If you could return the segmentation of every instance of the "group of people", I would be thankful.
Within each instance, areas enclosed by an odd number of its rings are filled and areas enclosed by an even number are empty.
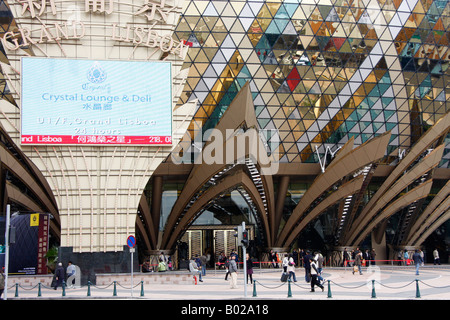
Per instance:
[[[367,248],[364,252],[358,248],[355,249],[357,250],[350,250],[352,251],[348,253],[347,248],[344,248],[343,257],[343,261],[342,265],[345,266],[365,266],[369,264],[374,265],[376,264],[376,254],[375,249],[370,250],[370,252]],[[353,265],[352,263],[353,260]]]
[[[158,257],[158,264],[156,267],[156,271],[159,272],[164,272],[169,270],[173,270],[172,257],[170,256],[165,255],[162,251]],[[150,263],[150,260],[146,259],[142,265],[141,270],[143,273],[154,272],[154,271]]]
[[[269,267],[279,268],[281,266],[289,281],[297,282],[297,279],[295,271],[297,266],[303,266],[305,269],[305,281],[311,284],[311,292],[315,292],[315,287],[318,287],[324,290],[323,284],[325,280],[322,276],[324,258],[320,251],[316,251],[313,255],[309,250],[292,251],[294,252],[285,255],[281,261],[278,253],[271,250],[269,253]],[[239,258],[236,252],[233,250],[231,254],[227,257],[222,252],[218,259],[219,268],[225,268],[227,271],[225,277],[226,281],[230,275],[231,278],[230,285],[231,288],[237,288],[237,279]],[[253,283],[253,275],[254,261],[247,252],[245,263],[246,265],[246,276],[248,285]]]
[[[60,262],[58,263],[56,268],[54,274],[53,280],[51,285],[56,291],[58,287],[68,286],[66,287],[72,288],[74,287],[74,283],[76,275],[76,268],[72,261],[69,261],[66,269],[64,269],[63,264]]]
[[[308,250],[304,250],[296,251],[296,250],[291,253],[285,254],[281,264],[283,271],[282,279],[285,279],[289,281],[297,282],[295,271],[296,266],[304,267],[305,271],[305,281],[311,285],[311,292],[315,292],[315,287],[318,287],[324,290],[323,284],[325,280],[322,275],[324,261],[324,257],[320,251],[316,251],[312,253]],[[269,259],[272,267],[277,268],[279,262],[278,257],[278,253],[271,250],[269,253]]]
[[[237,281],[239,257],[236,251],[233,249],[228,257],[222,252],[220,253],[218,261],[219,268],[223,268],[227,270],[225,275],[225,279],[227,282],[229,275],[231,279],[230,284],[230,288],[235,289],[237,288]],[[251,257],[249,253],[246,253],[246,259],[244,263],[246,264],[246,276],[247,284],[253,284],[253,273],[254,261]]]
[[[404,249],[406,250],[399,250],[397,254],[397,265],[409,265],[410,263],[410,258],[408,250]]]
[[[311,288],[310,292],[315,292],[315,286],[319,287],[324,292],[324,288],[323,284],[325,280],[322,275],[323,268],[324,262],[324,258],[320,251],[317,251],[312,254],[309,250],[306,250],[302,256],[302,260],[303,266],[305,270],[305,281],[310,282]]]
[[[297,278],[295,273],[296,267],[303,267],[305,270],[305,281],[311,284],[311,292],[314,292],[316,287],[319,287],[323,292],[325,280],[322,273],[324,264],[324,258],[320,251],[316,251],[312,253],[308,250],[304,250],[300,249],[284,255],[283,259],[281,260],[278,253],[271,250],[269,253],[269,267],[279,268],[281,266],[289,281],[297,282]],[[349,253],[345,247],[343,255],[343,265],[353,265],[353,274],[357,272],[362,275],[361,267],[370,264],[375,266],[376,260],[376,254],[374,249],[363,251],[357,248]],[[219,269],[226,269],[225,281],[230,277],[230,287],[234,289],[237,288],[238,267],[239,257],[234,249],[228,257],[223,252],[219,255],[218,262]],[[192,274],[199,276],[199,280],[203,282],[202,276],[205,276],[205,261],[197,256],[191,258],[189,268]],[[247,252],[245,263],[247,272],[246,276],[248,285],[253,283],[253,273],[254,261]],[[419,266],[424,262],[423,255],[420,250],[416,250],[412,259],[416,265],[416,274],[418,274]],[[436,263],[440,263],[437,249],[433,254]]]
[[[206,270],[207,266],[210,262],[211,257],[209,253],[206,253],[200,256],[197,254],[192,257],[189,262],[189,267],[188,265],[189,271],[195,276],[193,277],[199,276],[199,281],[203,283],[203,278],[206,274]]]
[[[237,283],[238,273],[240,268],[238,266],[239,262],[239,256],[235,249],[232,249],[230,254],[227,257],[222,251],[220,254],[218,259],[218,263],[219,269],[225,269],[226,271],[224,280],[228,281],[229,276],[230,278],[230,288],[234,289],[238,288]],[[189,270],[194,276],[198,276],[199,281],[203,283],[203,277],[205,274],[206,267],[206,263],[200,259],[196,256],[192,257],[189,263]],[[246,266],[246,278],[248,284],[253,284],[253,275],[254,259],[250,257],[250,253],[247,253],[245,262]]]
[[[416,264],[415,265],[416,275],[419,275],[419,272],[420,266],[424,265],[424,254],[422,250],[418,249],[416,249],[412,255],[405,249],[406,250],[400,251],[398,253],[398,265],[409,265],[412,263]],[[434,259],[434,263],[440,263],[439,259],[439,255],[436,248],[433,252]]]

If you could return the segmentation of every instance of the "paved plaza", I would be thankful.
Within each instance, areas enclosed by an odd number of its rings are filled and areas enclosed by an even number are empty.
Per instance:
[[[89,300],[95,299],[142,300],[246,300],[387,300],[450,300],[450,266],[439,266],[427,265],[420,268],[420,275],[416,276],[414,267],[378,266],[363,269],[363,274],[353,273],[351,268],[325,268],[323,272],[324,280],[324,291],[317,287],[315,292],[310,292],[310,284],[305,282],[303,268],[296,268],[297,282],[280,282],[281,269],[255,269],[253,277],[255,284],[248,284],[245,293],[242,269],[238,279],[238,289],[231,289],[229,281],[225,281],[225,270],[208,270],[202,282],[187,284],[156,284],[146,287],[136,283],[132,291],[129,286],[125,287],[118,283],[105,286],[83,286],[79,288],[54,289],[41,286],[40,294],[37,286],[24,287],[20,286],[8,288],[8,300],[44,300],[55,299],[72,300],[76,299]]]

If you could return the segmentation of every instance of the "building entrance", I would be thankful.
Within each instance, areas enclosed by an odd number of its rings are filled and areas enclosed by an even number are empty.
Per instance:
[[[227,256],[234,250],[238,253],[241,262],[242,260],[242,249],[238,244],[235,235],[235,225],[231,226],[206,226],[196,225],[189,228],[181,238],[181,243],[184,244],[188,259],[197,255],[200,256],[205,253],[209,260],[207,266],[209,268],[214,268],[214,264],[217,262],[219,257],[222,252]],[[246,225],[246,228],[249,232],[249,238],[250,240],[254,239],[254,225]]]

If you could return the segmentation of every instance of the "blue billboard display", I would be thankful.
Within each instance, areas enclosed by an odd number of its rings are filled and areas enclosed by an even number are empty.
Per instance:
[[[172,79],[170,62],[156,62],[62,59],[23,57],[21,64],[21,144],[49,144],[140,145],[170,145],[172,137]]]

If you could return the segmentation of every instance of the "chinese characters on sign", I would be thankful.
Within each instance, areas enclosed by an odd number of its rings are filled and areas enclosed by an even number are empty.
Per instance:
[[[162,0],[158,2],[146,0],[143,5],[135,14],[136,15],[144,14],[149,21],[155,20],[155,16],[159,16],[167,24],[168,15],[178,7],[178,1],[175,1],[174,5],[166,4],[166,0]],[[25,12],[29,12],[32,18],[43,15],[46,12],[47,4],[50,8],[52,16],[57,14],[55,0],[16,0],[22,7],[22,16],[25,16]],[[114,13],[114,0],[85,0],[85,12],[103,13],[110,14]]]
[[[29,11],[32,18],[34,18],[37,16],[41,16],[46,11],[47,3],[48,2],[51,9],[51,13],[56,16],[56,7],[54,1],[55,0],[38,0],[40,1],[32,0],[18,0],[17,2],[21,4],[22,6],[22,15],[26,14],[24,13],[28,11]],[[37,14],[35,9],[39,10]]]
[[[103,0],[85,0],[85,12],[89,12],[91,9],[93,13],[94,12],[110,14],[113,12],[113,5],[114,1],[112,0],[107,0],[109,1]]]
[[[115,41],[132,43],[136,47],[141,46],[151,48],[155,48],[167,53],[176,54],[183,59],[188,50],[185,41],[177,41],[168,35],[162,35],[153,28],[159,23],[165,24],[170,23],[175,24],[176,9],[180,9],[179,4],[179,0],[173,0],[171,5],[167,0],[155,1],[144,0],[142,5],[132,15],[144,17],[146,21],[151,22],[148,26],[139,26],[133,27],[128,24],[124,27],[114,23],[110,25],[110,39]],[[56,21],[53,20],[46,23],[41,22],[41,27],[37,29],[32,29],[25,27],[20,28],[16,31],[9,31],[5,33],[1,39],[4,48],[11,51],[27,48],[33,45],[37,45],[45,43],[54,43],[63,40],[82,40],[86,35],[86,28],[84,22],[80,20]],[[22,6],[20,15],[38,19],[45,14],[49,14],[56,16],[58,11],[56,0],[15,0]],[[84,7],[84,12],[90,12],[94,14],[105,14],[109,15],[115,12],[115,6],[120,2],[112,0],[85,0]],[[169,21],[172,13],[173,21]]]
[[[173,11],[173,10],[177,8],[174,6],[166,7],[166,0],[162,0],[160,1],[162,2],[158,3],[151,1],[147,1],[145,5],[134,15],[138,15],[143,14],[147,17],[148,21],[152,21],[155,20],[155,16],[158,14],[164,22],[165,23],[167,23],[169,13]]]
[[[47,259],[45,256],[48,250],[49,226],[49,216],[46,214],[42,215],[37,213],[38,241],[38,253],[37,270],[37,274],[47,274]]]

